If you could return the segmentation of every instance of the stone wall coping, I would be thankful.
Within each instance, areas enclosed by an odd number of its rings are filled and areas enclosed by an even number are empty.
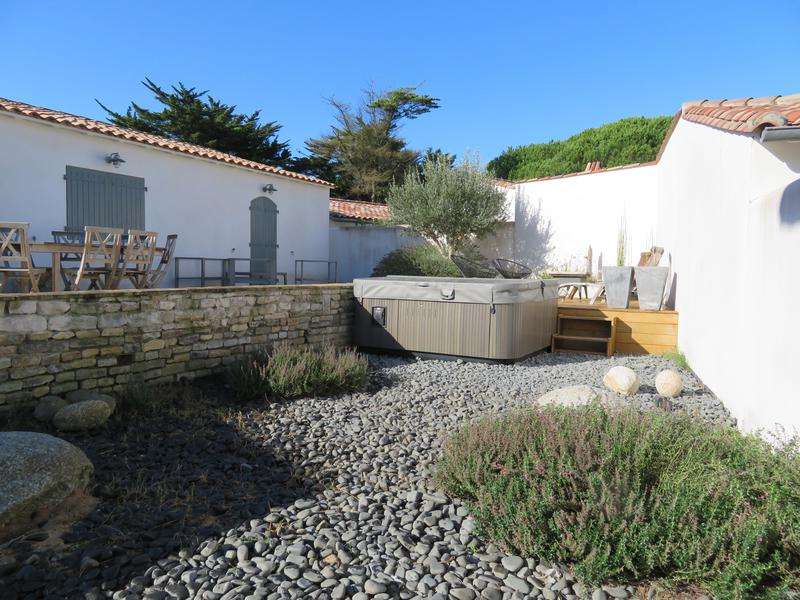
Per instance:
[[[352,289],[353,283],[278,285],[223,286],[170,288],[136,289],[63,291],[53,292],[0,294],[0,301],[11,302],[29,300],[43,300],[89,298],[138,296],[159,296],[180,293],[209,293],[238,294],[249,292],[255,293],[262,292],[309,290],[343,290]]]

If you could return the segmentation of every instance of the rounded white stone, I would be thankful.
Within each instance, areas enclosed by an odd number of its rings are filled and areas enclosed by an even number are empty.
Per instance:
[[[669,398],[673,398],[678,396],[682,393],[683,387],[683,380],[680,373],[672,369],[666,369],[658,373],[655,380],[656,391],[662,396]]]

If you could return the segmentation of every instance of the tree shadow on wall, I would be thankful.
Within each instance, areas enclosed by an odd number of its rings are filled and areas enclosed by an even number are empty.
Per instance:
[[[547,258],[552,249],[552,237],[553,233],[550,220],[543,215],[541,202],[535,203],[517,203],[515,219],[514,254],[517,261],[526,263],[535,273],[548,266]]]

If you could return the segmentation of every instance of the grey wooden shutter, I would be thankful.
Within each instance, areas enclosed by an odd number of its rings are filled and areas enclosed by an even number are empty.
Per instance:
[[[71,166],[66,166],[66,228],[81,230],[85,225],[131,229],[145,229],[145,183],[143,178]]]
[[[278,211],[274,202],[266,197],[257,197],[250,202],[250,216],[251,232],[250,237],[251,279],[264,280],[265,283],[275,283],[277,279],[277,217]]]

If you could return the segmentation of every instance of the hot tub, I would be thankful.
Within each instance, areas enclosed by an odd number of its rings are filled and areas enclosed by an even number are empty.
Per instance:
[[[557,322],[557,284],[556,280],[403,277],[392,276],[380,278],[354,279],[356,306],[354,337],[356,345],[366,348],[500,360],[517,360],[550,346]]]

